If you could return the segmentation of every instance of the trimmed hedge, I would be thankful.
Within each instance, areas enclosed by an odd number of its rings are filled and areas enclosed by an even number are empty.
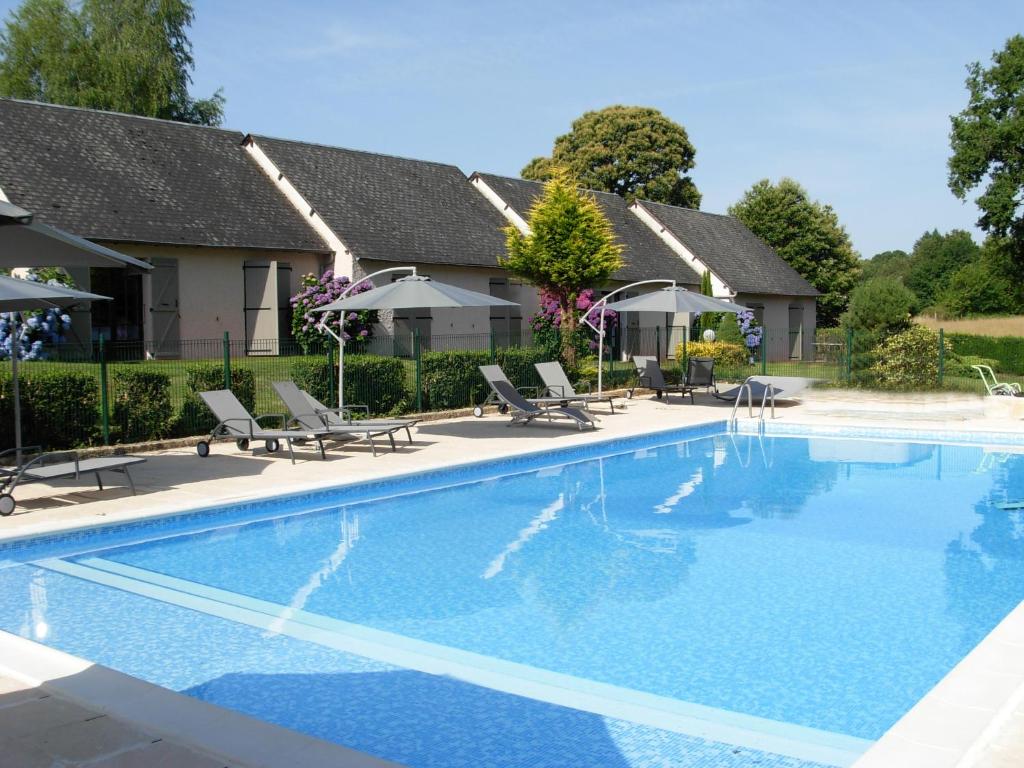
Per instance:
[[[99,381],[97,376],[71,371],[32,371],[28,364],[19,373],[22,425],[22,443],[26,446],[38,445],[46,449],[63,449],[90,444],[98,434],[99,412]],[[4,447],[14,447],[13,394],[10,377],[6,375],[0,383],[0,437]]]
[[[421,384],[423,389],[424,407],[433,410],[447,410],[472,406],[485,400],[490,389],[478,369],[480,365],[492,364],[490,352],[486,350],[469,351],[423,352],[421,362]],[[494,362],[501,367],[512,383],[518,387],[538,387],[542,384],[533,363],[548,361],[550,356],[542,349],[511,347],[496,350]]]
[[[400,358],[359,354],[345,357],[345,403],[367,405],[373,415],[386,415],[400,413],[407,407],[410,396],[406,384],[406,369]],[[290,367],[291,378],[295,383],[325,405],[334,406],[332,391],[336,391],[337,368],[320,357],[296,362]]]
[[[962,357],[978,357],[998,361],[993,367],[997,372],[1024,373],[1024,337],[997,337],[955,333],[947,333],[944,338],[951,346],[954,353]]]
[[[113,387],[111,425],[117,432],[119,441],[136,442],[160,439],[166,436],[172,430],[174,414],[170,395],[171,377],[162,372],[140,368],[120,369],[113,373],[111,379]]]
[[[914,325],[908,329],[885,338],[871,353],[875,362],[869,370],[876,386],[887,389],[919,391],[939,388],[939,357],[938,353],[939,337],[937,332],[921,325]],[[944,340],[946,355],[951,351],[949,343]]]

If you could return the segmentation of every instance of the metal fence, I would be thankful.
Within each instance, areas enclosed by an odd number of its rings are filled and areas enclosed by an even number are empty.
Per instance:
[[[272,381],[293,379],[328,404],[337,404],[337,346],[303,347],[294,342],[233,340],[226,335],[220,339],[187,340],[157,349],[142,342],[102,342],[87,346],[61,345],[45,350],[40,360],[25,360],[20,366],[24,442],[54,448],[202,434],[213,426],[211,417],[196,392],[229,386],[255,414],[278,413],[283,409],[272,388]],[[346,403],[367,403],[373,412],[393,414],[471,406],[483,401],[489,391],[475,368],[481,363],[500,362],[516,386],[540,385],[532,363],[553,357],[527,330],[510,334],[380,335],[346,349]],[[789,329],[764,329],[761,345],[715,363],[719,381],[741,381],[751,375],[803,376],[840,386],[872,386],[877,384],[852,335],[838,330],[818,330],[812,339],[795,339]],[[682,326],[628,328],[608,338],[602,377],[607,388],[632,384],[635,377],[630,355],[658,356],[670,380],[677,377],[697,334]],[[941,345],[936,348],[935,387],[984,392],[980,379],[967,366],[949,367]],[[13,444],[13,411],[11,403],[10,360],[0,361],[0,446]],[[581,366],[580,376],[596,384],[597,364],[593,356]]]

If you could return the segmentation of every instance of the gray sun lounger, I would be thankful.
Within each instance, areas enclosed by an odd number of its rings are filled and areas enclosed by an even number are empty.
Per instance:
[[[649,356],[633,356],[633,360],[637,374],[636,386],[627,390],[627,397],[632,397],[635,387],[643,387],[654,390],[658,399],[662,398],[663,394],[678,394],[690,397],[691,403],[695,403],[693,395],[695,390],[704,388],[717,394],[717,387],[714,375],[714,360],[710,358],[690,357],[688,361],[686,375],[681,383],[673,385],[666,382],[657,358]]]
[[[268,453],[276,453],[282,440],[286,443],[292,463],[295,463],[293,443],[311,440],[317,442],[322,459],[326,457],[322,439],[328,435],[328,430],[322,426],[318,429],[286,429],[287,417],[283,414],[264,414],[254,418],[229,389],[198,393],[219,421],[207,439],[199,442],[196,447],[198,455],[204,458],[209,455],[210,443],[220,439],[234,440],[239,450],[248,450],[253,441],[263,440]],[[258,422],[267,418],[277,418],[282,426],[278,429],[266,429]]]
[[[519,393],[521,397],[531,404],[543,407],[556,406],[566,406],[571,402],[582,402],[583,398],[569,398],[547,395],[539,396],[537,387],[514,387],[499,365],[485,365],[478,368],[491,389],[486,399],[474,408],[474,416],[483,417],[483,408],[489,405],[498,405],[503,413],[508,408],[508,404],[503,402],[498,396],[494,388],[495,382],[501,382],[507,385]],[[527,396],[523,394],[523,390],[534,390],[534,396]]]
[[[591,403],[605,402],[609,404],[612,414],[615,410],[613,398],[606,394],[599,394],[587,392],[577,392],[559,362],[553,362],[535,363],[535,367],[545,386],[545,396],[563,397],[562,402],[567,405],[573,402],[581,402],[585,407]],[[588,389],[590,382],[586,382]]]
[[[16,453],[27,454],[38,454],[29,460],[15,467],[0,467],[0,515],[6,516],[12,514],[15,508],[13,493],[18,485],[34,482],[44,482],[61,479],[77,479],[84,474],[93,474],[100,491],[104,489],[100,472],[116,472],[124,475],[132,494],[137,493],[129,471],[129,467],[145,462],[145,458],[130,456],[97,457],[81,459],[73,452],[39,453],[37,448],[23,448],[18,451],[11,449],[0,452],[0,458]]]
[[[542,407],[527,400],[509,383],[502,381],[491,381],[490,385],[496,396],[512,413],[512,418],[509,425],[520,424],[525,425],[537,418],[546,418],[551,419],[555,417],[570,420],[576,423],[577,427],[582,431],[585,427],[596,428],[595,419],[586,412],[576,408],[568,407]]]
[[[374,437],[385,436],[390,440],[392,451],[396,450],[394,433],[405,429],[410,444],[412,442],[410,428],[416,424],[417,420],[391,419],[352,419],[350,408],[357,407],[365,408],[368,414],[368,406],[352,406],[342,409],[332,409],[325,406],[291,381],[274,381],[272,385],[291,415],[292,422],[302,429],[326,430],[326,436],[333,438],[348,437],[362,437],[369,442],[373,455],[377,455]]]

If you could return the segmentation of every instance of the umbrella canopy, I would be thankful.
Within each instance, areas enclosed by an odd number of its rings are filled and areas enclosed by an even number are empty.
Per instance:
[[[369,310],[376,309],[406,309],[426,307],[437,308],[519,306],[514,302],[435,281],[426,276],[410,275],[383,286],[359,294],[351,295],[312,310],[316,312]]]
[[[20,223],[12,211],[9,217],[5,211],[0,210],[0,267],[35,267],[48,266],[71,267],[127,267],[138,272],[146,272],[153,268],[149,264],[53,227],[37,222]],[[16,206],[8,206],[17,210]]]
[[[99,300],[110,300],[108,297],[76,290],[62,286],[48,284],[4,276],[0,276],[0,312],[24,311],[57,307],[63,308],[86,301]]]
[[[58,285],[52,285],[14,278],[0,276],[0,311],[24,311],[57,307],[64,308],[86,301],[99,300],[109,300],[109,297],[84,292]],[[18,377],[18,343],[13,343],[12,348],[12,388],[14,412],[16,461],[20,465],[21,457],[21,419],[20,396]]]
[[[619,301],[607,303],[606,308],[617,312],[630,311],[640,311],[678,313],[713,312],[723,312],[740,313],[749,308],[734,303],[711,297],[677,286],[668,286],[655,291]]]

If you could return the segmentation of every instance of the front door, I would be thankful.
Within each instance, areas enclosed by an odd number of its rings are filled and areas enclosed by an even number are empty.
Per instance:
[[[150,274],[152,293],[152,305],[150,309],[153,333],[150,346],[151,354],[158,358],[175,358],[180,356],[180,324],[179,299],[178,260],[171,258],[154,258],[152,262],[153,268]]]

